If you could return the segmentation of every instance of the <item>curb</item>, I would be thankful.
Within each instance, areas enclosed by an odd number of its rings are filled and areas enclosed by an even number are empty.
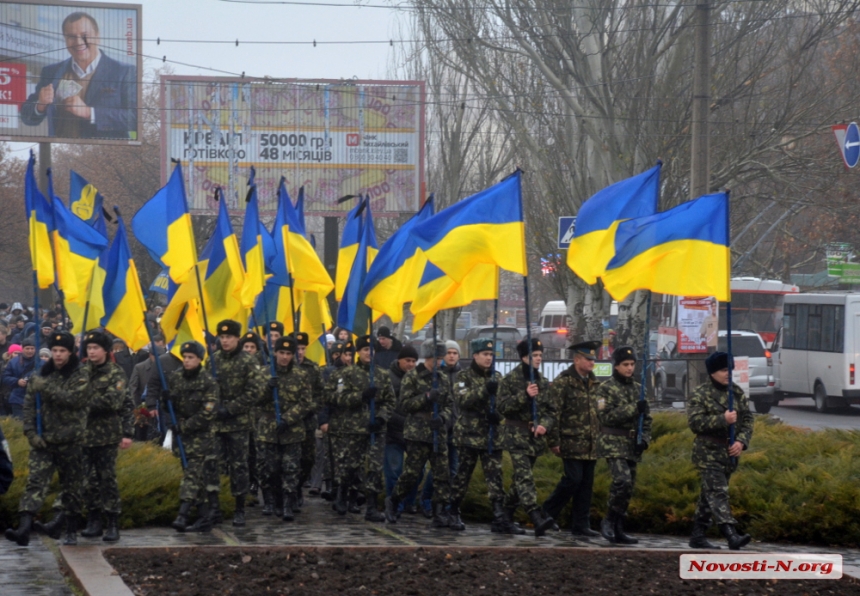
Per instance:
[[[116,571],[106,560],[103,555],[104,548],[96,546],[60,546],[59,550],[64,562],[69,569],[75,583],[87,596],[134,596],[132,591],[128,588]]]

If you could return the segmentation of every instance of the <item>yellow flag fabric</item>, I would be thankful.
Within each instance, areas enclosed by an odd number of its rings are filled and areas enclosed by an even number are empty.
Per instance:
[[[319,341],[325,330],[330,328],[332,324],[332,318],[327,298],[313,292],[306,292],[304,298],[301,312],[300,331],[307,333],[309,338],[309,345],[304,356],[320,365],[325,365],[327,361],[326,350],[321,342]]]
[[[498,298],[499,267],[488,264],[477,264],[465,277],[463,283],[457,283],[432,264],[428,263],[420,286],[410,308],[414,316],[412,329],[416,330],[425,326],[438,311],[467,305],[476,300],[486,300]]]

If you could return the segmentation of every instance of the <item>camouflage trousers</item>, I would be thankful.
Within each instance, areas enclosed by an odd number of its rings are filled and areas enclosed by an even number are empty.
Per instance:
[[[107,445],[103,446],[88,446],[83,448],[85,461],[86,477],[83,494],[84,504],[88,512],[102,511],[119,514],[121,510],[121,504],[116,475],[116,463],[118,451],[118,445]]]
[[[607,458],[611,479],[612,479],[609,492],[608,507],[611,510],[623,516],[627,512],[634,488],[636,476],[637,462],[632,460],[628,460],[623,458]]]
[[[35,514],[41,507],[48,494],[54,471],[58,471],[60,487],[63,496],[62,503],[64,512],[68,515],[79,515],[81,511],[82,487],[85,475],[83,448],[80,444],[56,445],[50,444],[44,449],[31,449],[29,456],[29,473],[25,490],[19,504],[19,511]]]
[[[533,457],[522,451],[509,451],[512,463],[513,478],[510,490],[505,494],[505,509],[514,510],[522,504],[524,510],[528,513],[538,508],[536,491],[533,473],[533,468],[537,458]]]
[[[385,433],[376,433],[375,442],[371,444],[370,435],[338,435],[333,437],[333,445],[335,452],[335,476],[339,485],[350,488],[359,486],[363,472],[364,476],[363,486],[365,493],[382,493],[384,489],[383,476],[383,470],[385,437]]]
[[[723,469],[707,468],[700,468],[701,490],[695,513],[695,521],[706,526],[710,525],[712,518],[718,524],[737,524],[731,513],[729,501],[729,481],[731,473]]]
[[[502,469],[501,465],[502,455],[502,450],[494,450],[491,455],[486,448],[475,448],[460,446],[458,450],[458,469],[452,483],[452,502],[459,504],[467,492],[472,475],[479,459],[481,463],[488,490],[488,495],[491,502],[504,499],[505,495],[503,487]]]
[[[187,465],[180,485],[179,494],[180,501],[205,501],[207,492],[218,492],[220,487],[217,482],[218,476],[217,440],[214,434],[194,435],[181,436],[185,452]]]
[[[258,456],[261,464],[260,475],[260,484],[264,491],[270,491],[274,494],[281,491],[285,494],[296,493],[298,487],[303,443],[279,444],[264,442],[257,442]]]
[[[433,474],[433,502],[447,505],[451,499],[448,452],[447,441],[441,439],[438,443],[438,450],[434,453],[433,444],[414,441],[407,441],[405,460],[402,473],[398,479],[392,493],[392,499],[398,502],[403,500],[409,492],[414,490],[424,473],[425,464],[429,461],[431,470]]]
[[[216,433],[217,443],[220,448],[220,463],[226,467],[226,472],[230,478],[231,494],[235,497],[245,495],[249,492],[249,430],[240,431],[222,432]],[[207,486],[221,486],[218,477],[218,465],[207,479]]]
[[[316,415],[304,422],[305,430],[305,438],[301,444],[301,456],[299,482],[303,485],[310,480],[316,457],[316,443],[315,432],[317,428]]]

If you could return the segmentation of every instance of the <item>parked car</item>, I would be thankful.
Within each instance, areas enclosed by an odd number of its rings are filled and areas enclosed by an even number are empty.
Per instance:
[[[749,357],[749,397],[755,406],[756,412],[763,413],[769,412],[772,406],[779,401],[774,392],[773,362],[771,354],[760,335],[752,331],[732,331],[732,356]],[[718,350],[727,351],[728,344],[726,335],[726,331],[720,331],[718,338]]]
[[[497,351],[498,353],[500,343],[509,344],[515,344],[521,340],[522,336],[516,327],[502,326],[498,326],[496,331]],[[467,351],[469,356],[471,356],[470,342],[474,339],[485,337],[488,338],[493,338],[493,325],[487,326],[479,326],[470,328],[463,337],[463,342]]]

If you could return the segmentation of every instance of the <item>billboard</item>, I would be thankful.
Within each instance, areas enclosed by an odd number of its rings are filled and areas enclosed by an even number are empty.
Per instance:
[[[305,187],[305,212],[309,215],[342,215],[355,205],[354,200],[338,204],[338,199],[347,195],[370,194],[373,214],[382,216],[417,211],[424,197],[424,83],[418,81],[264,80],[241,78],[164,76],[162,80],[162,181],[167,182],[173,158],[183,161],[190,210],[199,212],[215,210],[214,189],[221,186],[231,212],[243,212],[249,168],[254,165],[261,213],[276,212],[276,191],[282,175],[294,201],[300,187]]]
[[[712,297],[681,297],[678,301],[678,353],[708,353],[716,348],[719,328],[718,319],[718,305],[716,299]]]
[[[77,2],[24,0],[0,3],[0,140],[33,142],[139,144],[138,108],[141,102],[141,5]]]

